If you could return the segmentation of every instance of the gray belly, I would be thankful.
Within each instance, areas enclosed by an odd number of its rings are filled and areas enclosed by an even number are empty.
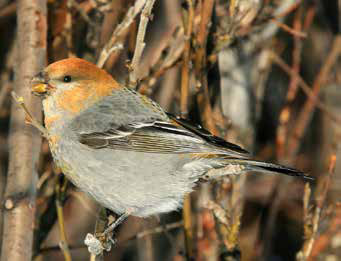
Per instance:
[[[205,171],[199,165],[195,167],[192,160],[187,155],[171,154],[158,154],[129,151],[121,151],[109,149],[91,149],[81,144],[60,144],[55,152],[55,156],[68,164],[69,168],[65,173],[72,182],[82,190],[88,193],[93,197],[102,205],[110,209],[119,214],[121,214],[127,211],[132,211],[134,216],[147,216],[159,213],[172,211],[180,207],[184,196],[191,191],[199,175]]]

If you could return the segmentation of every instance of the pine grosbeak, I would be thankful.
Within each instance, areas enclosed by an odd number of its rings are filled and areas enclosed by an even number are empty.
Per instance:
[[[213,135],[199,126],[192,125],[189,121],[167,114],[157,103],[142,95],[117,83],[108,73],[87,61],[76,58],[71,58],[52,63],[33,79],[32,92],[43,96],[43,108],[45,116],[45,126],[48,132],[50,149],[56,163],[73,183],[82,190],[88,193],[103,206],[125,217],[129,215],[144,217],[174,210],[180,207],[185,195],[191,191],[199,179],[209,179],[231,174],[237,174],[247,171],[267,171],[308,178],[298,170],[270,163],[250,159],[249,153],[240,147]]]

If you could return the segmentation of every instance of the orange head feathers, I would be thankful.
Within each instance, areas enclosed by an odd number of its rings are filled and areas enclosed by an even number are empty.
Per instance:
[[[32,92],[45,98],[44,103],[44,109],[49,111],[47,107],[56,106],[57,111],[62,111],[68,114],[77,114],[105,96],[108,96],[113,90],[122,88],[106,71],[99,68],[95,65],[82,59],[76,58],[69,58],[51,64],[38,74],[32,79]],[[47,116],[52,116],[47,113]]]
[[[69,58],[52,63],[41,72],[36,75],[32,80],[32,93],[44,97],[43,102],[45,118],[45,124],[48,129],[62,120],[72,118],[106,96],[110,95],[114,91],[123,88],[107,72],[99,68],[95,65],[85,60],[77,58]]]
[[[70,58],[68,59],[64,59],[51,64],[44,70],[48,75],[52,79],[57,79],[64,80],[64,76],[71,76],[71,81],[79,79],[80,80],[85,79],[90,80],[94,80],[98,81],[102,83],[112,83],[116,86],[116,83],[111,76],[105,71],[101,69],[95,65],[85,60],[78,58]]]

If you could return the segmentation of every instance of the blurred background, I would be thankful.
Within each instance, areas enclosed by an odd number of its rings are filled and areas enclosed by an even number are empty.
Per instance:
[[[131,217],[118,228],[115,235],[117,244],[95,260],[325,260],[341,260],[341,151],[340,145],[341,133],[341,2],[337,0],[323,1],[265,0],[160,0],[146,0],[0,0],[0,196],[2,204],[0,210],[0,228],[1,260],[93,260],[84,244],[85,235],[95,232],[95,223],[99,224],[100,206],[66,180],[54,164],[46,141],[30,126],[25,125],[23,112],[10,96],[12,90],[23,96],[28,107],[38,119],[42,119],[39,99],[30,95],[29,79],[48,64],[67,57],[81,57],[102,67],[115,77],[120,83],[136,85],[139,91],[159,102],[165,110],[200,124],[214,134],[240,145],[253,153],[257,159],[271,161],[298,168],[315,177],[316,181],[309,184],[298,178],[269,174],[253,173],[225,178],[219,181],[199,183],[195,190],[185,201],[184,210],[146,219]],[[143,51],[136,68],[131,64],[137,50]],[[143,40],[136,36],[144,24],[147,29]],[[153,7],[150,15],[146,9],[148,5]]]

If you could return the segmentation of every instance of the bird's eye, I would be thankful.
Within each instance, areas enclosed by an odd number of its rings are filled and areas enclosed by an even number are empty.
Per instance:
[[[72,79],[71,76],[67,75],[65,76],[64,76],[63,80],[66,84],[67,83],[71,82]]]

